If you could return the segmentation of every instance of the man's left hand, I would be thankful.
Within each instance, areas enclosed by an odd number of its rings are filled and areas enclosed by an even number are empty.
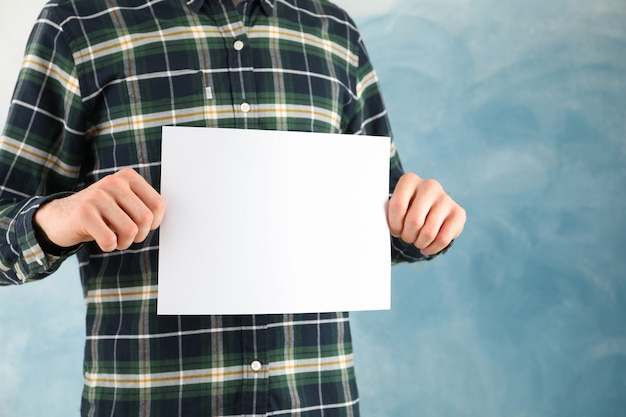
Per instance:
[[[405,242],[414,244],[425,255],[434,255],[444,249],[462,233],[466,219],[466,211],[446,193],[440,183],[431,179],[425,180],[414,174],[408,172],[400,178],[388,203],[387,216],[389,226],[392,236],[399,237]]]

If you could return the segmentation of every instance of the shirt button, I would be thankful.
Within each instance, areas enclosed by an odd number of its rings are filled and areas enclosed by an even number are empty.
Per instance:
[[[233,46],[236,51],[241,51],[244,47],[244,43],[240,40],[236,40],[238,41],[235,41]]]
[[[255,372],[257,372],[261,370],[262,368],[262,363],[256,360],[250,364],[251,369]]]
[[[249,103],[245,102],[240,105],[241,112],[248,113],[251,109],[251,107]]]

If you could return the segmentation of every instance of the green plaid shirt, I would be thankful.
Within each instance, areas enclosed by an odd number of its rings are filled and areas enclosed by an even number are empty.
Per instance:
[[[341,9],[323,0],[253,0],[234,6],[231,0],[55,0],[46,5],[32,33],[6,125],[0,143],[0,234],[0,284],[19,284],[49,276],[72,252],[57,257],[43,252],[33,234],[32,215],[42,202],[80,189],[124,167],[132,167],[159,189],[161,126],[172,125],[289,130],[391,136],[376,77],[354,23]],[[86,306],[85,385],[81,407],[83,416],[359,416],[348,313],[284,315],[177,317],[156,315],[158,232],[153,232],[145,242],[115,253],[102,253],[95,244],[85,244],[77,251]],[[394,239],[393,262],[423,259],[415,249]],[[390,191],[403,172],[392,146]],[[241,259],[251,248],[241,241]],[[196,269],[202,274],[202,256]],[[231,155],[234,170],[238,155]],[[228,181],[226,173],[217,181]]]

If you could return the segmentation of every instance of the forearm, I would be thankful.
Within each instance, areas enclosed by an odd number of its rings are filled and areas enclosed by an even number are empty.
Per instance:
[[[41,278],[53,272],[67,256],[53,256],[43,250],[39,243],[33,223],[33,215],[43,203],[66,192],[75,190],[80,179],[81,166],[85,156],[87,123],[89,116],[86,112],[80,92],[80,88],[69,40],[51,15],[53,9],[45,9],[32,32],[0,142],[0,257],[0,284],[18,284]]]
[[[36,232],[33,226],[33,215],[40,206],[51,197],[32,197],[18,202],[4,200],[5,204],[0,205],[0,234],[4,237],[0,242],[0,285],[14,285],[40,279],[56,271],[63,261],[73,253],[71,251],[61,256],[54,256],[47,253],[43,250],[37,238]]]

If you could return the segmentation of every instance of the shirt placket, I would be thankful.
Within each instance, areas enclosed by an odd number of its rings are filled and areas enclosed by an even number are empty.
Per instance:
[[[231,71],[231,86],[233,94],[233,102],[236,124],[237,128],[254,129],[258,127],[256,116],[254,118],[256,101],[256,90],[254,81],[252,56],[249,39],[244,31],[232,39],[232,48],[229,54],[229,60]]]
[[[227,56],[234,125],[235,128],[250,129],[258,128],[257,118],[254,116],[256,112],[256,88],[254,76],[254,67],[252,50],[246,27],[241,15],[234,6],[231,0],[221,0],[213,2],[206,2],[224,41]]]
[[[256,91],[252,50],[245,25],[240,14],[234,6],[231,0],[205,1],[208,12],[215,23],[224,41],[228,65],[233,116],[233,127],[245,129],[259,128],[255,115]],[[257,416],[266,414],[268,406],[269,372],[269,356],[267,342],[267,326],[264,316],[242,316],[241,345],[242,376],[240,416]],[[225,349],[236,349],[236,346],[226,346]]]
[[[267,341],[268,333],[266,320],[266,316],[246,316],[242,319],[244,326],[244,333],[242,339],[242,358],[244,362],[244,366],[242,386],[242,415],[248,417],[263,415],[267,413],[268,404],[269,372],[269,358]]]

